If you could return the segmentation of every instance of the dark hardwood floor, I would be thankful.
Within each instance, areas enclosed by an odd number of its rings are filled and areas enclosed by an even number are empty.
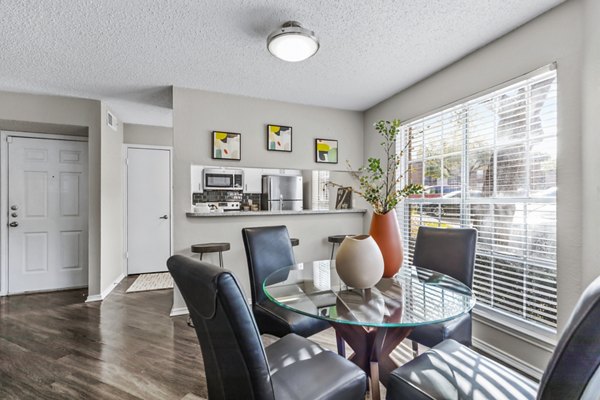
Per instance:
[[[6,297],[0,298],[0,399],[176,399],[195,400],[208,397],[200,349],[193,329],[186,325],[186,316],[168,317],[172,301],[172,290],[151,291],[125,294],[125,290],[135,279],[131,277],[124,279],[103,302],[85,303],[86,290],[79,290]],[[330,329],[310,338],[335,351],[335,334]],[[265,344],[272,342],[272,338],[264,337]]]
[[[169,318],[173,290],[165,290],[125,294],[125,289],[133,282],[133,278],[127,278],[102,302],[84,303],[87,294],[84,290],[6,297],[0,299],[0,398],[5,399],[183,399],[193,399],[207,396],[202,368],[201,353],[193,330],[186,325],[186,316]]]

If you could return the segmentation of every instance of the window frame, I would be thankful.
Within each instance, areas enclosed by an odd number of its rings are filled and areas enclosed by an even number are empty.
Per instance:
[[[552,351],[557,341],[557,329],[532,321],[528,321],[512,315],[508,312],[478,302],[473,310],[474,320],[495,328],[508,334],[525,340],[541,348]],[[557,70],[556,61],[550,64],[466,97],[445,105],[402,122],[401,128],[412,124],[417,121],[461,105],[466,105],[471,101],[485,96],[510,86],[545,73]],[[401,202],[396,209],[401,226],[406,223],[407,202]],[[501,199],[501,202],[519,201],[519,203],[528,204],[528,198],[507,197]],[[397,149],[406,149],[406,135],[401,134]],[[461,209],[459,220],[461,227],[468,223],[468,218]],[[467,159],[468,147],[463,145],[461,152],[462,161]],[[407,171],[408,165],[408,157],[404,157],[401,164],[402,171]],[[557,196],[554,201],[556,205],[554,225],[558,225],[558,204]],[[461,199],[466,199],[467,187],[461,183]],[[461,177],[466,176],[464,170],[468,170],[468,163],[461,163]],[[403,243],[408,256],[409,237],[403,237]],[[463,144],[468,142],[468,130],[463,128]],[[559,292],[557,286],[556,295],[556,315],[558,321],[558,312]],[[558,287],[558,265],[555,266],[556,282]],[[408,174],[404,174],[402,185],[407,183]],[[469,204],[469,200],[461,200],[460,205]],[[558,108],[556,114],[556,125],[558,129]],[[556,241],[556,251],[558,254],[558,235]],[[430,202],[436,203],[435,199],[427,199]],[[418,204],[417,201],[410,204]],[[558,131],[556,137],[558,141]],[[437,202],[442,204],[442,200]]]

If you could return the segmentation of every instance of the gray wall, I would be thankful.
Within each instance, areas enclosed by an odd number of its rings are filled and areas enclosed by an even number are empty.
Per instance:
[[[190,164],[277,168],[312,169],[331,169],[344,170],[346,158],[358,167],[363,162],[363,124],[362,113],[323,108],[180,88],[173,88],[174,178],[174,253],[189,254],[189,246],[194,243],[217,241],[231,241],[232,249],[224,255],[226,265],[236,273],[248,294],[248,278],[246,262],[241,236],[241,227],[277,224],[288,224],[291,235],[299,237],[302,244],[296,251],[298,259],[328,258],[330,248],[325,238],[328,234],[353,233],[362,229],[362,215],[319,216],[213,218],[186,218],[185,213],[190,208]],[[211,160],[211,133],[214,129],[242,133],[242,161]],[[269,123],[293,126],[293,153],[270,152],[266,150],[266,127]],[[340,148],[340,163],[336,165],[314,163],[314,138],[325,138],[338,139]],[[315,228],[318,224],[318,235]]]
[[[583,68],[582,59],[582,3],[578,1],[569,1],[423,81],[375,106],[365,113],[365,158],[378,153],[378,142],[371,124],[380,119],[398,118],[405,120],[413,118],[556,61],[558,65],[558,184],[560,188],[558,195],[558,262],[559,330],[563,329],[566,321],[582,289],[582,220],[581,201],[584,188],[582,184],[582,174],[586,169],[582,168],[582,130],[581,117],[582,100],[581,77]],[[539,371],[544,368],[550,354],[551,346],[536,346],[485,324],[477,323],[475,327],[475,337],[494,346],[498,350],[520,359]],[[598,236],[600,224],[597,220],[598,199],[594,197],[588,211],[593,215],[594,243]],[[597,152],[597,135],[593,136],[591,128],[583,141],[590,140],[594,147],[589,146],[589,153]],[[588,169],[592,175],[598,173],[597,159],[594,158],[594,169]],[[596,93],[599,73],[588,77],[596,83]],[[598,44],[590,41],[589,45],[597,54]],[[589,260],[597,266],[598,256],[592,255]],[[589,16],[586,26],[595,24]],[[597,186],[590,186],[590,191],[597,191]],[[597,275],[599,271],[596,266],[592,275]]]
[[[89,165],[89,255],[88,261],[89,275],[88,295],[97,297],[111,286],[107,283],[118,276],[113,274],[113,269],[121,268],[122,263],[118,259],[122,254],[122,219],[121,158],[122,132],[106,132],[104,128],[105,120],[105,111],[99,101],[67,97],[0,92],[0,129],[44,133],[84,135],[88,135]],[[121,252],[115,256],[114,252],[119,250],[118,239],[121,244]]]
[[[149,145],[162,146],[173,146],[173,129],[169,127],[156,126],[133,124],[129,124],[125,123],[123,129],[123,142],[127,144]]]
[[[331,244],[326,241],[329,235],[361,233],[363,214],[319,215],[250,216],[187,218],[184,224],[179,222],[175,224],[174,233],[178,244],[175,248],[175,253],[198,257],[189,251],[190,246],[195,243],[214,242],[230,242],[231,250],[223,253],[225,267],[231,270],[240,282],[247,298],[250,299],[249,278],[245,252],[241,234],[242,228],[247,227],[278,225],[286,225],[291,237],[300,238],[300,245],[294,248],[295,257],[297,262],[325,259],[329,259],[331,252]],[[175,290],[172,312],[180,313],[185,304],[179,293]],[[218,254],[207,254],[203,259],[218,265]],[[173,217],[179,220],[182,213],[175,212]]]
[[[583,192],[582,213],[585,217],[582,222],[583,227],[582,234],[583,255],[582,264],[582,286],[587,284],[599,274],[600,248],[597,241],[600,236],[600,212],[598,212],[600,201],[599,189],[600,185],[600,158],[598,154],[600,147],[600,119],[598,115],[600,108],[600,25],[597,20],[600,15],[600,0],[583,0],[583,60],[582,83],[582,170]]]
[[[72,125],[86,128],[88,136],[89,158],[89,252],[88,266],[89,270],[89,295],[99,294],[101,290],[100,273],[101,260],[100,255],[100,234],[101,230],[100,217],[100,172],[101,106],[99,101],[53,96],[21,94],[20,93],[0,92],[0,119],[14,121],[6,129],[20,130],[22,125],[25,130],[31,126],[43,128],[43,124]]]
[[[361,165],[363,158],[362,142],[363,134],[363,117],[361,112],[348,111],[251,98],[190,89],[173,88],[175,165],[191,164],[277,168],[345,170],[345,160],[350,160],[353,165]],[[211,133],[214,130],[242,133],[242,142],[241,161],[233,161],[211,160]],[[266,128],[267,124],[290,125],[293,129],[293,153],[266,151]],[[314,138],[339,139],[339,165],[319,164],[314,162]],[[189,168],[186,167],[185,180],[189,182]],[[182,173],[176,165],[175,172]]]
[[[100,195],[101,207],[101,258],[102,262],[101,273],[101,286],[103,294],[116,283],[123,272],[124,259],[123,240],[123,164],[122,152],[123,142],[123,125],[120,121],[116,131],[107,125],[107,114],[109,110],[105,103],[102,103],[101,146],[101,191]]]

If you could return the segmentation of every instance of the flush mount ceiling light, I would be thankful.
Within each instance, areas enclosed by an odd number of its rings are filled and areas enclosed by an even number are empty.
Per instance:
[[[319,42],[313,31],[303,28],[297,21],[288,21],[279,28],[270,34],[267,39],[267,46],[270,53],[276,57],[285,61],[292,62],[302,61],[314,55],[319,50]]]

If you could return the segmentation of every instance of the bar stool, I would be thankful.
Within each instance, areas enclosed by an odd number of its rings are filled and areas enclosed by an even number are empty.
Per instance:
[[[290,240],[292,247],[298,246],[300,242],[298,238],[290,238]]]
[[[352,234],[348,234],[350,235],[333,235],[328,237],[328,242],[332,243],[332,248],[330,260],[334,260],[334,252],[336,244],[341,244],[346,237],[347,236],[356,236]]]
[[[191,246],[191,252],[200,254],[200,260],[202,260],[205,253],[212,253],[219,252],[219,265],[222,269],[224,267],[223,260],[223,252],[230,250],[230,243],[226,242],[219,243],[209,243],[195,244]]]

